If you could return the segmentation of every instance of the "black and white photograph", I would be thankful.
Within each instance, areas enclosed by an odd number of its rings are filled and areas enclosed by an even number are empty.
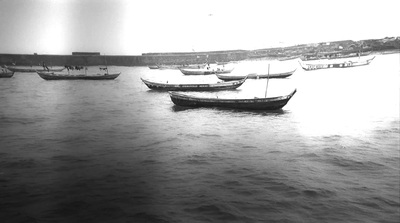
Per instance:
[[[398,223],[400,219],[400,37],[398,0],[300,0],[185,0],[0,0],[0,222],[5,223],[291,223]]]

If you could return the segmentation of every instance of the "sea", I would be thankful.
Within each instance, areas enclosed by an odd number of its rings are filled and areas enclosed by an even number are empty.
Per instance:
[[[0,223],[57,222],[117,222],[195,223],[208,222],[355,222],[365,223],[372,222],[400,222],[400,131],[399,112],[400,54],[378,54],[370,65],[350,68],[340,68],[303,71],[296,60],[283,61],[271,60],[240,61],[226,66],[235,66],[231,74],[246,74],[256,72],[274,72],[297,69],[292,76],[282,79],[248,79],[239,89],[219,92],[191,93],[209,97],[244,98],[269,97],[289,94],[294,88],[298,91],[283,109],[276,111],[259,111],[213,108],[188,108],[174,105],[168,93],[150,90],[140,78],[167,83],[208,83],[221,81],[214,75],[185,76],[178,70],[152,70],[147,67],[131,67],[109,66],[109,73],[122,72],[118,79],[103,81],[74,80],[46,81],[34,73],[15,73],[13,77],[0,79]],[[99,67],[89,67],[90,71],[97,72]]]

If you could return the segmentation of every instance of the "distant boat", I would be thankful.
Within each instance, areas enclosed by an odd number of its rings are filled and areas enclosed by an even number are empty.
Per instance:
[[[33,73],[37,71],[43,71],[56,72],[60,72],[64,70],[65,68],[66,67],[56,68],[51,68],[45,69],[44,67],[40,66],[5,66],[4,67],[11,71],[18,72],[33,72]]]
[[[170,97],[173,103],[180,106],[197,107],[217,107],[238,109],[259,110],[277,110],[283,108],[293,96],[296,92],[296,89],[287,95],[275,97],[258,98],[246,99],[229,99],[217,98],[197,97],[186,94],[179,92],[169,91]]]
[[[14,75],[14,71],[10,71],[4,68],[1,68],[0,73],[0,78],[10,78]]]
[[[180,70],[183,74],[188,75],[202,75],[217,74],[228,73],[232,72],[234,68],[228,68],[228,69],[224,67],[215,67],[213,68],[209,67],[206,67],[202,68],[180,68]]]
[[[112,80],[116,78],[120,75],[120,73],[108,74],[109,73],[101,74],[89,74],[91,75],[83,74],[77,74],[77,75],[61,73],[49,72],[43,72],[37,71],[37,74],[42,78],[46,80]]]
[[[176,70],[180,68],[181,67],[183,67],[183,65],[158,65],[159,69],[163,70],[168,69],[172,69]]]
[[[356,57],[367,56],[371,54],[371,51],[363,52],[353,52],[355,51],[349,52],[338,51],[336,52],[328,52],[322,53],[306,54],[301,56],[301,60],[306,61],[315,60],[330,59],[328,60],[341,59],[352,58]]]
[[[157,65],[156,65],[147,66],[151,69],[159,69],[159,66]]]
[[[280,73],[261,74],[254,73],[246,75],[234,75],[218,74],[217,72],[216,76],[220,79],[225,81],[238,80],[242,79],[247,76],[250,79],[269,78],[285,78],[291,76],[297,69],[297,68],[291,71]]]
[[[358,59],[360,58],[354,59],[344,60],[341,62],[333,62],[329,60],[321,60],[320,62],[316,63],[304,63],[304,61],[300,62],[299,60],[300,65],[303,69],[307,71],[320,69],[335,68],[347,68],[351,67],[362,66],[370,64],[371,62],[375,57],[374,55],[374,57],[366,59]]]
[[[246,81],[247,77],[246,77],[241,80],[237,81],[233,81],[217,83],[213,83],[205,84],[201,83],[195,84],[176,84],[164,83],[152,82],[147,80],[141,79],[149,88],[154,90],[175,91],[211,91],[226,90],[235,89],[239,87]]]

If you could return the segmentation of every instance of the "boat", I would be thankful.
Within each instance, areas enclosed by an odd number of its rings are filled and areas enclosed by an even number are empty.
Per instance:
[[[180,68],[181,67],[185,67],[182,65],[165,65],[161,64],[163,65],[158,65],[159,69],[164,70],[169,69],[176,70]]]
[[[56,72],[60,72],[67,68],[64,67],[60,67],[54,68],[51,67],[47,69],[41,66],[29,66],[31,67],[23,66],[3,66],[6,68],[11,71],[18,72],[33,72],[33,73],[37,71],[43,71]]]
[[[202,75],[217,74],[228,73],[232,72],[234,68],[228,68],[228,69],[223,66],[224,67],[214,67],[212,68],[208,66],[207,67],[201,68],[180,68],[180,70],[183,74],[188,75]]]
[[[156,65],[147,66],[151,69],[159,69],[159,66],[157,65]]]
[[[91,75],[83,74],[70,74],[51,72],[47,72],[37,71],[37,74],[42,78],[46,80],[112,80],[116,78],[120,75],[120,73],[116,73],[110,74],[107,73],[103,74],[89,74]]]
[[[216,98],[198,97],[186,94],[181,92],[171,91],[169,93],[171,99],[174,104],[179,106],[196,107],[217,107],[238,109],[259,110],[277,110],[283,108],[298,90],[294,89],[290,94],[282,96],[273,97],[257,98],[257,97],[249,99],[230,99]]]
[[[239,87],[246,81],[247,77],[244,78],[238,81],[232,81],[215,83],[187,84],[178,84],[162,83],[154,82],[141,78],[144,84],[145,83],[147,87],[154,90],[173,91],[211,91],[226,90],[235,89]]]
[[[14,75],[14,71],[11,71],[4,68],[1,68],[0,73],[0,78],[10,78]]]
[[[347,68],[351,67],[362,66],[370,64],[375,57],[376,56],[366,59],[355,59],[343,60],[339,62],[333,62],[328,60],[324,60],[318,63],[304,63],[304,61],[300,62],[299,60],[300,65],[303,69],[307,71],[320,69],[335,68]]]
[[[327,52],[321,53],[321,52],[310,54],[305,54],[301,56],[301,60],[306,61],[312,60],[316,60],[329,59],[329,60],[342,59],[358,57],[367,56],[371,54],[371,51],[362,52],[358,51],[360,52],[353,51],[349,52],[337,51],[333,51],[335,52]]]
[[[291,71],[280,73],[260,74],[256,73],[252,73],[245,76],[246,75],[234,75],[218,74],[217,72],[216,76],[220,79],[226,81],[238,80],[242,79],[247,76],[250,79],[269,78],[285,78],[291,76],[297,69],[297,68]]]

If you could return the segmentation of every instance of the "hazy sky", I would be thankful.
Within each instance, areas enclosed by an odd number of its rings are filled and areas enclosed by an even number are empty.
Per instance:
[[[272,1],[262,0],[258,1],[246,0],[242,1],[234,0],[142,0],[138,1],[134,0],[0,0],[0,53],[70,54],[74,51],[88,51],[111,55],[137,55],[148,52],[206,51],[211,50],[244,49],[254,49],[297,44],[341,40],[353,40],[383,38],[387,36],[400,36],[398,0],[323,0],[279,0]]]

